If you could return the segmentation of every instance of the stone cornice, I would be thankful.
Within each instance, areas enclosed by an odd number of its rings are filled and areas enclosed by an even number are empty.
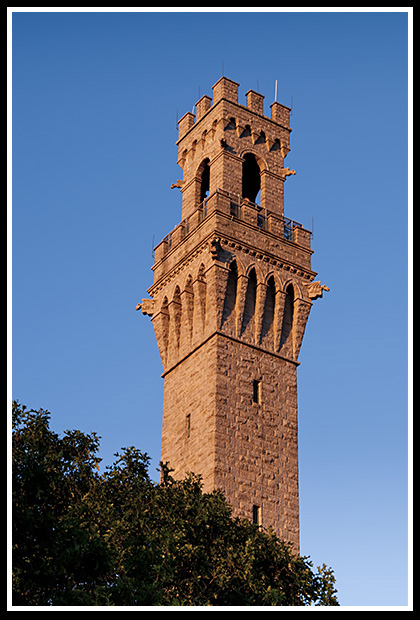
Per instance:
[[[156,294],[160,289],[173,279],[196,258],[199,254],[209,251],[212,239],[218,238],[221,249],[226,248],[227,251],[242,252],[252,257],[257,261],[261,261],[267,263],[280,270],[304,279],[309,283],[314,279],[317,273],[311,270],[305,269],[283,258],[280,258],[271,252],[264,251],[247,242],[242,241],[238,241],[235,237],[218,232],[217,227],[215,227],[204,236],[200,241],[189,253],[185,254],[182,251],[182,247],[186,243],[187,239],[195,233],[197,229],[190,233],[174,248],[167,253],[162,261],[153,267],[153,270],[157,269],[162,262],[181,249],[181,257],[172,268],[168,271],[146,291],[151,295]],[[215,211],[200,224],[200,227],[207,223],[214,217],[222,215],[228,220],[230,219],[224,214]],[[254,228],[241,221],[242,225],[247,226],[254,231]],[[282,243],[295,245],[285,239]],[[271,234],[267,231],[259,231],[269,235]],[[307,252],[306,248],[298,248]],[[275,239],[277,237],[270,235]]]

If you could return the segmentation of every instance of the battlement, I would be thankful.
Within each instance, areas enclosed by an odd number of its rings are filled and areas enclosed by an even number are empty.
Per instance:
[[[206,195],[220,189],[239,194],[261,204],[262,208],[283,217],[283,186],[287,176],[296,172],[284,167],[284,160],[290,150],[290,108],[275,101],[270,107],[272,117],[264,116],[264,96],[251,88],[246,94],[246,105],[238,104],[238,83],[222,76],[213,87],[213,100],[205,94],[196,102],[196,116],[189,111],[178,121],[179,137],[178,142],[178,163],[183,171],[183,179],[172,185],[180,188],[183,194],[182,219],[189,218]],[[261,191],[261,199],[256,201],[256,194]]]
[[[239,83],[233,81],[228,78],[223,76],[212,86],[214,105],[221,99],[225,99],[234,103],[238,103],[238,93]]]
[[[207,95],[203,95],[195,105],[196,115],[191,112],[187,112],[178,122],[179,141],[181,140],[191,128],[202,119],[204,115],[220,101],[224,100],[237,105],[249,111],[290,130],[290,114],[291,108],[276,101],[271,104],[271,116],[264,116],[263,109],[264,96],[251,88],[246,94],[246,106],[242,106],[238,101],[238,90],[239,84],[226,77],[222,77],[212,86],[213,94],[213,99]]]

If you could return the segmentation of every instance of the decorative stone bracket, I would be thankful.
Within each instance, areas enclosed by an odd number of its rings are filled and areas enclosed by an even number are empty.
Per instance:
[[[136,307],[136,311],[141,310],[144,315],[152,316],[154,311],[154,300],[152,299],[142,299],[142,303],[138,303]]]
[[[324,290],[328,292],[330,290],[328,286],[324,285],[323,284],[322,286],[320,281],[316,281],[306,285],[309,298],[315,300],[323,297],[323,292]]]

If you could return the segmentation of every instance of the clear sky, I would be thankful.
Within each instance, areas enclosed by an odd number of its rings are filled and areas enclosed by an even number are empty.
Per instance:
[[[134,309],[152,283],[152,248],[181,220],[181,192],[169,186],[183,175],[177,162],[177,122],[223,74],[239,83],[239,102],[245,104],[245,93],[251,88],[265,94],[264,111],[269,116],[277,79],[277,100],[292,107],[291,151],[284,164],[298,172],[285,183],[285,215],[314,230],[312,267],[331,291],[314,303],[300,353],[298,375],[301,537],[301,552],[318,565],[326,562],[335,572],[340,603],[344,606],[404,606],[408,604],[409,434],[409,246],[409,131],[408,10],[363,12],[275,12],[262,10],[139,12],[71,12],[57,8],[56,12],[14,12],[12,19],[13,100],[11,237],[12,281],[12,371],[9,396],[32,408],[45,408],[52,413],[51,427],[59,433],[72,428],[99,434],[104,467],[123,446],[133,445],[151,456],[154,479],[160,456],[163,385],[161,364],[150,319]]]

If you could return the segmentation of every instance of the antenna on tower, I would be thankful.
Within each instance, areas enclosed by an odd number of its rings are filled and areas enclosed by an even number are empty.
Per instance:
[[[274,100],[276,103],[277,99],[277,85],[278,83],[276,78],[275,83],[275,96]]]

